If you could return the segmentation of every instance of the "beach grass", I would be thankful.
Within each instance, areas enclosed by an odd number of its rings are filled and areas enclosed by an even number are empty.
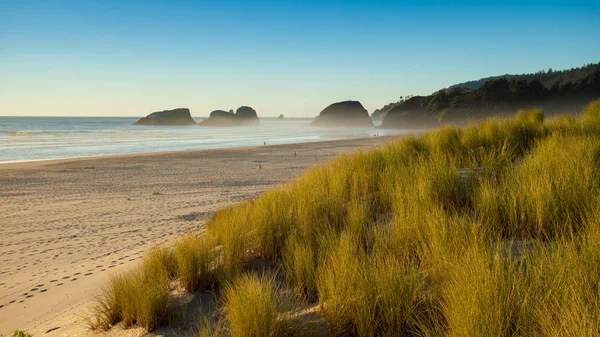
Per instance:
[[[419,137],[406,137],[368,151],[345,155],[312,169],[290,183],[271,190],[259,197],[218,211],[207,223],[205,233],[191,235],[149,254],[139,269],[112,279],[98,301],[96,316],[100,327],[107,328],[122,320],[126,327],[136,323],[150,330],[168,322],[170,284],[178,284],[186,291],[217,291],[221,299],[217,317],[201,317],[203,335],[260,336],[318,335],[349,336],[456,336],[475,335],[514,336],[592,336],[600,334],[600,155],[600,101],[594,101],[577,117],[546,118],[539,109],[519,111],[513,119],[490,119],[465,128],[449,126]],[[325,334],[289,312],[313,306],[312,318],[327,328]]]
[[[32,334],[29,333],[23,330],[16,330],[9,336],[12,337],[32,337]],[[5,335],[0,335],[0,336],[4,336]]]
[[[285,292],[278,284],[274,276],[270,275],[259,276],[250,274],[246,274],[237,278],[227,285],[224,290],[224,300],[223,309],[226,319],[226,325],[231,336],[237,337],[248,336],[267,337],[290,336],[294,335],[293,320],[281,315],[294,308],[294,297]]]

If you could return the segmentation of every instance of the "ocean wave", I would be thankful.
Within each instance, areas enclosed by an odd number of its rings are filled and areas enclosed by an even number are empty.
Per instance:
[[[89,131],[60,131],[62,132],[54,131],[31,130],[20,130],[18,131],[0,131],[0,134],[3,134],[11,136],[24,136],[47,135],[51,135],[60,136],[72,134],[89,133],[91,132]]]

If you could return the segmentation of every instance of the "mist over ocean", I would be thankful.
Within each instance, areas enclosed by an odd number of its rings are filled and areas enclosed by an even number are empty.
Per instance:
[[[309,126],[311,119],[291,119],[261,118],[261,125],[253,127],[209,127],[187,126],[179,127],[157,126],[140,126],[132,125],[138,118],[113,117],[95,118],[71,117],[0,117],[0,163],[40,160],[143,153],[170,151],[253,146],[263,145],[265,141],[270,145],[311,142],[371,136],[377,134],[381,136],[406,133],[401,130],[327,128],[315,128]]]

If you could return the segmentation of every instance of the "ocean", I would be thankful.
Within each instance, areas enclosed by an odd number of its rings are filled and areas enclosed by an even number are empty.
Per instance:
[[[132,124],[139,118],[111,117],[100,118],[84,117],[0,117],[0,163],[72,158],[199,149],[226,148],[263,145],[265,141],[269,145],[299,143],[364,137],[376,135],[389,135],[407,133],[401,130],[326,128],[309,127],[311,119],[290,119],[262,118],[260,126],[246,127],[201,127],[195,126],[171,127],[137,126]]]

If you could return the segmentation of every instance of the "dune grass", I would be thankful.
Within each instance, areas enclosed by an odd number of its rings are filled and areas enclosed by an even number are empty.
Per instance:
[[[318,319],[327,327],[327,335],[384,336],[592,336],[600,334],[600,176],[600,101],[591,103],[581,116],[546,119],[539,109],[519,111],[513,119],[493,119],[462,129],[450,126],[420,137],[406,137],[369,151],[341,156],[322,166],[316,167],[287,185],[270,190],[257,199],[219,210],[206,225],[206,233],[182,238],[171,247],[159,249],[150,254],[139,269],[114,278],[99,299],[97,313],[98,327],[107,328],[121,321],[127,326],[138,323],[150,330],[168,322],[169,293],[176,284],[187,291],[216,291],[223,300],[217,317],[204,317],[200,335],[261,336],[307,335],[318,331],[289,320],[291,308],[318,306]],[[256,271],[259,264],[268,274]]]
[[[171,251],[166,248],[157,248],[150,252],[144,259],[141,266],[131,272],[113,277],[98,299],[94,308],[95,318],[89,326],[93,329],[107,329],[118,322],[122,322],[124,327],[129,327],[137,324],[151,331],[160,326],[168,324],[169,312],[169,281],[175,275],[176,261]]]
[[[284,291],[278,284],[274,276],[265,275],[259,276],[247,274],[239,277],[225,287],[223,309],[226,319],[226,325],[230,334],[234,336],[246,336],[267,337],[290,336],[294,335],[293,326],[293,320],[281,315],[294,308],[294,297]]]
[[[216,276],[211,265],[213,252],[211,251],[214,247],[208,236],[193,236],[185,237],[177,242],[174,247],[175,254],[177,265],[177,274],[183,287],[189,292],[194,292],[198,290],[203,291],[211,289],[215,282]]]
[[[29,333],[23,330],[16,330],[9,336],[12,337],[32,337],[32,334]],[[0,337],[2,337],[5,335],[0,335]]]

